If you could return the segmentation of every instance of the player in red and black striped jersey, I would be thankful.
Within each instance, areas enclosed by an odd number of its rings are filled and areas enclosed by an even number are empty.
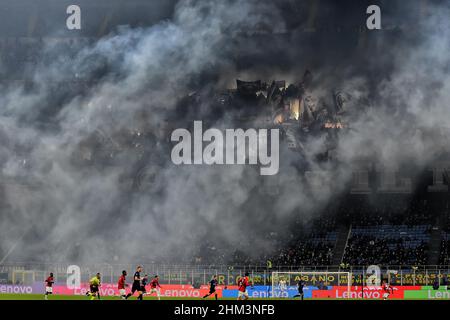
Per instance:
[[[52,289],[53,289],[52,285],[53,287],[54,280],[53,273],[50,273],[48,278],[45,281],[46,285],[45,290],[45,300],[48,300],[48,295],[53,293]]]
[[[118,281],[118,287],[119,293],[123,300],[128,299],[131,295],[131,293],[126,294],[126,288],[128,285],[126,282],[126,278],[127,274],[126,270],[123,270],[121,275]]]
[[[244,277],[239,279],[238,284],[238,300],[247,300],[249,297],[248,293],[247,288],[250,284],[249,278],[249,274],[247,273],[246,272]]]
[[[159,283],[159,276],[157,275],[156,274],[150,283],[150,291],[148,294],[150,295],[154,293],[156,293],[158,300],[160,300],[161,292],[160,294],[160,289],[161,287]]]
[[[387,300],[389,297],[391,293],[392,295],[394,290],[393,288],[390,284],[385,281],[384,280],[382,285],[383,295],[383,300]]]

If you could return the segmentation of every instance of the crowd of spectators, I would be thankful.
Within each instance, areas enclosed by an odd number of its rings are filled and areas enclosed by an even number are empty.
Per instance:
[[[336,218],[328,216],[329,217],[322,217],[311,222],[305,229],[305,231],[293,238],[289,245],[280,248],[276,255],[272,257],[274,264],[280,266],[290,266],[313,265],[317,265],[321,266],[330,265],[332,262],[335,244],[337,239],[336,224]]]
[[[273,249],[271,253],[265,252],[258,256],[247,254],[252,249],[239,248],[229,252],[224,248],[219,249],[210,244],[203,257],[199,254],[195,261],[199,263],[230,263],[238,265],[263,265],[268,262],[274,266],[324,266],[331,265],[336,262],[335,255],[340,253],[336,252],[339,226],[350,232],[344,234],[349,236],[346,243],[342,262],[346,265],[380,265],[403,266],[411,265],[418,266],[427,264],[430,237],[432,226],[431,217],[426,207],[426,203],[414,202],[403,208],[398,204],[394,204],[389,211],[389,203],[384,207],[373,208],[368,204],[357,203],[353,206],[345,207],[341,206],[331,214],[323,216],[305,224],[300,221],[294,222],[289,231],[286,231],[285,238],[289,241],[282,241],[275,234],[268,237],[267,241],[271,240]],[[448,251],[450,240],[442,241],[441,264],[448,261]],[[207,258],[214,257],[214,262]],[[358,213],[356,209],[363,210]]]
[[[426,251],[427,249],[427,242],[420,240],[419,244],[410,245],[408,242],[416,242],[410,238],[384,238],[382,233],[378,236],[353,235],[348,241],[344,257],[344,263],[351,265],[370,265],[374,264],[389,265],[425,265],[427,257]]]
[[[439,265],[446,266],[450,265],[450,233],[444,231],[443,233],[442,231],[442,238],[440,246],[440,250]]]
[[[316,243],[316,244],[309,242],[300,242],[296,245],[280,251],[279,256],[274,259],[275,264],[281,266],[300,266],[304,265],[308,266],[313,265],[317,265],[321,266],[330,265],[332,261],[333,255],[334,244],[330,243]]]
[[[342,202],[334,212],[334,218],[324,218],[316,220],[309,228],[311,233],[298,238],[287,247],[280,250],[279,255],[273,260],[279,265],[331,265],[334,254],[340,254],[334,251],[337,239],[337,224],[352,226],[346,246],[342,263],[346,265],[369,265],[373,264],[390,265],[423,265],[427,263],[429,242],[430,238],[432,219],[426,202],[418,200],[401,202],[394,199],[388,201],[383,205],[374,206],[368,202],[353,199],[349,202]]]
[[[369,265],[373,264],[394,265],[426,265],[428,256],[427,252],[429,245],[432,222],[432,218],[426,206],[426,202],[413,201],[403,208],[401,202],[397,202],[387,203],[384,207],[372,208],[366,208],[358,215],[353,216],[351,220],[352,230],[346,246],[343,262],[350,265]]]
[[[450,216],[447,216],[445,220],[443,222],[443,226],[441,234],[440,251],[439,261],[439,265],[443,266],[447,266],[450,265]]]

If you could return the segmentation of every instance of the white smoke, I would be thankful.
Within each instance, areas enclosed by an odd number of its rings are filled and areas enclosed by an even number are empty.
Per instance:
[[[394,57],[395,70],[384,70],[375,59],[373,64],[386,73],[374,87],[369,73],[358,74],[359,65],[348,66],[349,70],[339,76],[326,67],[319,70],[314,92],[328,92],[338,80],[353,97],[351,122],[352,130],[341,137],[337,150],[338,157],[344,164],[325,177],[332,181],[329,187],[315,187],[295,169],[297,158],[284,149],[285,164],[276,178],[280,191],[274,203],[255,192],[261,183],[257,171],[241,167],[172,166],[167,159],[170,152],[152,141],[145,157],[136,149],[120,149],[122,136],[135,132],[145,133],[145,137],[158,135],[165,118],[179,99],[189,93],[194,86],[203,86],[202,77],[211,72],[222,76],[211,85],[229,83],[235,72],[247,75],[267,74],[272,67],[268,65],[240,69],[235,63],[234,54],[246,37],[283,32],[286,27],[280,10],[272,3],[253,0],[221,1],[201,1],[188,0],[177,3],[173,19],[148,28],[123,28],[91,45],[86,45],[69,55],[67,49],[45,44],[43,50],[44,59],[30,73],[35,86],[32,90],[13,85],[1,88],[0,110],[2,175],[4,180],[3,218],[0,227],[0,252],[7,252],[24,231],[25,236],[10,259],[75,260],[79,263],[93,260],[110,261],[115,254],[121,259],[153,259],[161,256],[178,259],[191,257],[204,240],[216,240],[229,249],[252,247],[253,254],[273,248],[264,235],[273,230],[283,230],[293,214],[308,219],[323,208],[349,181],[352,161],[367,156],[397,168],[412,158],[418,165],[425,165],[449,145],[447,140],[427,141],[417,127],[432,131],[441,126],[448,126],[449,65],[448,8],[436,7],[423,25],[420,41],[406,45],[384,44],[388,55]],[[68,100],[54,99],[55,85],[72,78],[90,79],[89,88]],[[151,162],[146,170],[153,178],[139,192],[132,189],[134,171],[147,159]],[[110,147],[112,154],[102,153],[102,163],[92,163],[97,157],[89,146],[97,142]],[[295,75],[304,65],[298,64],[290,71],[274,67],[272,73],[296,80]],[[332,169],[315,161],[312,151],[304,161],[314,170]],[[307,150],[320,150],[324,145],[321,137],[307,141]],[[41,129],[42,118],[53,124],[53,129]],[[229,120],[221,119],[217,125],[227,125]],[[266,50],[271,44],[264,44],[260,50]]]

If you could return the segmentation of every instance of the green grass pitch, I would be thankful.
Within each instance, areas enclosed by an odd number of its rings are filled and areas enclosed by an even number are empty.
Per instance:
[[[44,294],[0,294],[0,300],[44,300]],[[90,301],[90,298],[82,295],[49,295],[48,300],[79,300]],[[207,299],[187,297],[161,297],[161,300],[214,300],[214,298],[207,298]],[[117,301],[123,301],[119,296],[102,296],[100,300]],[[144,300],[157,300],[157,296],[144,296]],[[237,300],[234,298],[219,298],[219,300]],[[136,296],[130,297],[128,301],[137,300],[137,294]],[[262,299],[253,299],[256,300],[264,300]],[[93,300],[97,302],[97,299]],[[284,299],[278,299],[281,300],[286,300]]]

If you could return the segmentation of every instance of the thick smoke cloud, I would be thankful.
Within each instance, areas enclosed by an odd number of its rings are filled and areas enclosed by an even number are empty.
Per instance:
[[[295,24],[279,4],[254,0],[214,1],[185,0],[177,2],[172,19],[147,28],[121,27],[114,33],[94,43],[75,48],[45,43],[40,54],[40,63],[26,72],[33,84],[32,89],[10,83],[1,88],[0,104],[1,148],[4,208],[0,225],[0,252],[4,254],[14,247],[10,260],[19,259],[75,262],[80,264],[94,261],[131,260],[149,261],[162,257],[173,260],[190,259],[205,238],[230,250],[251,248],[250,255],[274,250],[267,234],[284,231],[293,215],[306,220],[318,214],[349,183],[353,161],[366,157],[395,168],[411,162],[424,167],[449,146],[445,138],[428,140],[424,134],[448,127],[449,41],[448,6],[440,3],[430,5],[428,13],[408,34],[407,30],[352,39],[342,37],[343,43],[334,42],[334,36],[326,33],[301,33],[309,22]],[[235,78],[299,81],[302,70],[311,66],[316,68],[312,93],[319,97],[328,97],[332,90],[339,89],[349,93],[352,98],[347,105],[351,130],[341,135],[336,150],[339,166],[332,167],[316,162],[315,156],[323,147],[323,137],[312,138],[305,142],[306,153],[303,160],[309,170],[331,170],[322,178],[331,180],[330,186],[315,186],[298,168],[298,157],[282,147],[283,165],[278,176],[272,178],[280,185],[280,192],[273,201],[255,191],[262,182],[257,171],[242,167],[173,166],[170,162],[170,149],[158,142],[168,126],[167,117],[172,117],[179,99],[195,90],[218,90],[230,85]],[[89,85],[80,91],[57,85],[74,78],[88,79]],[[236,127],[225,117],[214,122],[219,127]],[[133,148],[125,148],[124,135],[134,138]],[[365,23],[363,12],[351,28]],[[325,4],[319,9],[328,12],[336,6]],[[297,5],[299,15],[309,10]],[[398,18],[411,23],[416,20],[402,17]],[[142,185],[136,189],[136,178]],[[207,103],[198,108],[208,108]]]

